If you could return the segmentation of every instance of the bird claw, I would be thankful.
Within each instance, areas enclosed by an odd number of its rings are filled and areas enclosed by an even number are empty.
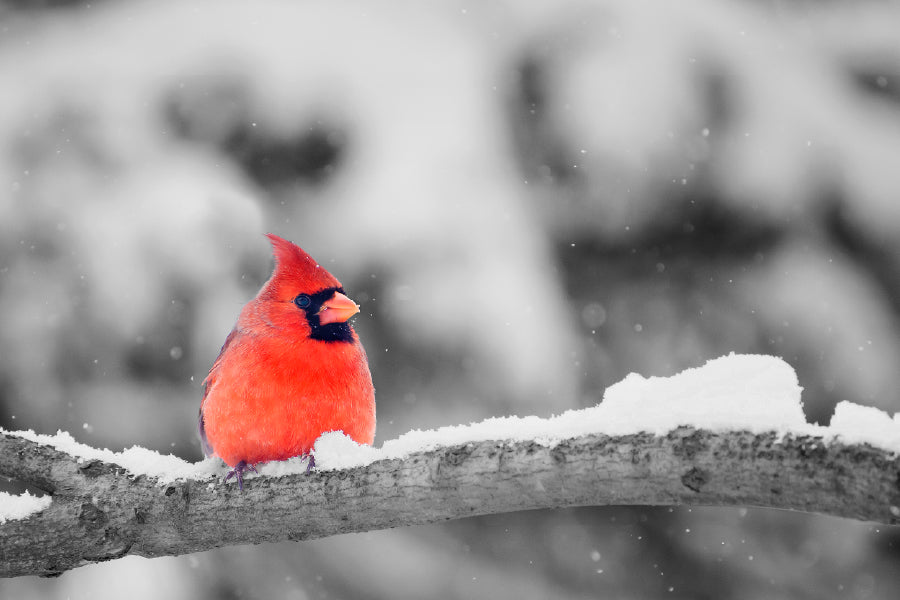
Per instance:
[[[232,477],[235,477],[238,483],[240,491],[243,491],[243,474],[247,471],[251,471],[257,474],[259,474],[254,464],[249,464],[242,460],[227,474],[224,480],[226,484]]]
[[[249,464],[242,460],[229,471],[225,477],[224,482],[226,483],[233,477],[235,478],[238,484],[240,491],[243,491],[243,477],[244,473],[251,471],[256,474],[259,474],[254,464]],[[307,476],[315,466],[315,461],[314,457],[311,453],[303,456],[309,460],[305,471]]]

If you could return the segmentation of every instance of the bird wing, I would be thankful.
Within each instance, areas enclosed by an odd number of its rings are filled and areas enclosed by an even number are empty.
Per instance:
[[[206,434],[203,410],[205,401],[210,389],[215,383],[220,364],[227,349],[238,333],[236,327],[228,335],[207,377],[204,381],[204,392],[199,411],[198,420],[198,427],[201,444],[204,453],[207,457],[213,454],[213,449],[208,440]]]

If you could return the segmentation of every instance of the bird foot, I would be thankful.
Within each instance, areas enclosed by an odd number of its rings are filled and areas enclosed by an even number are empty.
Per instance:
[[[315,465],[315,461],[314,457],[311,453],[305,456],[309,457],[308,458],[308,463],[306,469],[306,474],[308,475],[314,467]]]
[[[232,477],[235,477],[238,483],[240,491],[243,491],[243,474],[248,471],[250,471],[259,474],[254,464],[249,464],[242,460],[227,474],[224,480],[226,484]]]

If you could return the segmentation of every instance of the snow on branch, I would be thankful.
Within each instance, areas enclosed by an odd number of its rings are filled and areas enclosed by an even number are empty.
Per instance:
[[[156,478],[133,474],[117,465],[97,460],[84,461],[8,432],[0,437],[3,475],[19,477],[52,493],[51,506],[27,518],[0,524],[0,576],[55,575],[78,566],[134,554],[150,557],[190,553],[227,545],[307,539],[520,510],[593,505],[740,505],[800,510],[893,524],[900,522],[900,458],[874,446],[827,443],[818,437],[744,432],[719,433],[680,427],[662,436],[646,433],[617,436],[584,435],[549,446],[536,441],[483,441],[440,447],[350,469],[249,478],[243,493],[217,479],[182,479],[161,486]]]
[[[520,510],[593,505],[679,505],[754,506],[813,512],[890,524],[900,524],[900,422],[877,410],[848,404],[839,406],[830,428],[812,426],[802,421],[796,377],[789,366],[775,358],[729,356],[667,379],[632,376],[607,390],[601,405],[547,419],[533,417],[494,419],[472,425],[409,433],[378,448],[360,447],[338,432],[324,435],[315,446],[317,469],[308,475],[299,459],[265,465],[245,482],[244,492],[221,482],[226,468],[214,459],[193,464],[136,447],[117,454],[77,444],[67,433],[50,436],[0,430],[0,473],[47,492],[45,497],[0,495],[0,576],[55,575],[78,566],[134,554],[149,557],[185,554],[227,545],[307,539]]]

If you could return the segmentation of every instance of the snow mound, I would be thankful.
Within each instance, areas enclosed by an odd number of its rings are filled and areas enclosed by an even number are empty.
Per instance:
[[[777,357],[760,355],[729,355],[709,361],[700,368],[688,369],[670,377],[643,377],[633,373],[607,390],[596,413],[603,434],[624,434],[642,431],[664,434],[681,425],[714,430],[748,430],[754,432],[805,428],[807,424],[802,408],[801,391],[796,374],[791,366]]]
[[[99,460],[119,465],[136,475],[144,475],[158,479],[159,485],[165,485],[180,479],[205,479],[219,474],[221,462],[211,458],[195,463],[191,463],[172,455],[164,455],[140,446],[134,446],[119,452],[95,448],[77,442],[69,432],[59,431],[54,435],[37,434],[33,430],[10,432],[0,429],[0,433],[13,433],[19,437],[52,447],[76,457],[80,462],[94,460]]]
[[[40,497],[30,495],[27,491],[21,495],[12,495],[5,492],[0,492],[0,524],[4,523],[9,520],[18,520],[26,518],[33,514],[43,511],[50,506],[52,500],[49,495]]]
[[[873,407],[859,405],[846,401],[838,403],[830,425],[827,430],[831,436],[845,443],[852,444],[868,444],[884,448],[896,452],[900,452],[900,413],[895,413],[892,419],[886,412]]]

